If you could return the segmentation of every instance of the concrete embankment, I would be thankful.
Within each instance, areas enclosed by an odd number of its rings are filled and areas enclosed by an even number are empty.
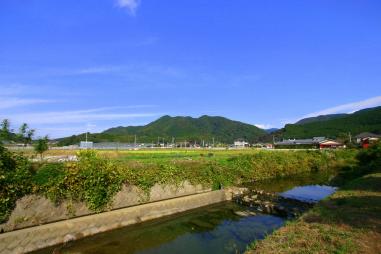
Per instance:
[[[174,214],[216,203],[231,200],[232,195],[230,190],[219,190],[213,191],[154,202],[92,215],[76,218],[28,228],[0,234],[0,253],[24,253],[55,245],[60,244],[114,229]]]
[[[16,206],[9,217],[8,221],[0,225],[0,232],[9,232],[18,229],[60,221],[93,214],[95,212],[90,210],[85,202],[69,200],[64,200],[56,204],[44,196],[35,194],[25,196],[16,202]],[[201,185],[192,185],[187,180],[179,185],[165,185],[155,184],[151,189],[149,193],[147,193],[135,186],[131,185],[123,185],[122,189],[114,196],[112,202],[104,209],[107,211],[163,200],[211,191],[211,188],[206,188]]]

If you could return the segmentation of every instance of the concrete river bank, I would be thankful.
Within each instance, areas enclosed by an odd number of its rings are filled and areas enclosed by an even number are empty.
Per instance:
[[[256,206],[241,204],[229,201],[225,201],[220,203],[199,208],[173,215],[114,230],[51,247],[34,252],[35,254],[56,253],[184,253],[243,253],[251,242],[262,239],[276,229],[284,225],[285,221],[290,218],[281,214],[263,211]],[[315,174],[301,175],[297,177],[280,179],[246,185],[251,192],[258,188],[265,192],[277,192],[286,198],[290,198],[309,203],[317,201],[332,193],[334,189],[328,186],[320,186],[329,181],[331,174]]]

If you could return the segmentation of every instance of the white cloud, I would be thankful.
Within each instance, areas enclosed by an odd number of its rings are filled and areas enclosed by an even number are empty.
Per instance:
[[[140,4],[140,0],[117,0],[117,5],[118,7],[127,9],[131,15],[135,15],[137,9]]]
[[[122,119],[137,118],[149,117],[161,115],[157,113],[119,113],[107,112],[110,108],[98,108],[96,109],[92,109],[72,111],[43,112],[32,113],[14,114],[8,117],[13,121],[19,123],[26,121],[30,124],[34,124],[38,125],[43,124],[57,124],[80,123],[85,123],[97,121],[105,121]]]
[[[381,96],[377,96],[375,97],[374,97],[359,101],[340,105],[334,107],[328,108],[315,112],[310,113],[302,116],[301,117],[289,118],[282,118],[279,122],[281,126],[283,126],[287,124],[294,123],[302,119],[311,117],[315,117],[321,115],[333,114],[342,113],[352,113],[362,109],[374,107],[379,106],[381,105]]]
[[[108,73],[120,70],[122,68],[119,66],[104,66],[100,67],[92,67],[78,70],[77,72],[73,72],[73,74],[93,74],[104,73]]]
[[[269,124],[253,124],[257,127],[263,129],[269,129],[275,127],[273,125]]]
[[[24,106],[31,105],[35,104],[48,103],[52,102],[52,100],[38,99],[32,99],[12,97],[4,98],[0,97],[0,109],[6,109]]]
[[[302,117],[303,118],[312,117],[322,115],[332,114],[341,113],[352,113],[359,110],[372,107],[379,106],[381,105],[381,96],[377,96],[360,101],[344,104],[329,108],[319,111],[308,114]]]

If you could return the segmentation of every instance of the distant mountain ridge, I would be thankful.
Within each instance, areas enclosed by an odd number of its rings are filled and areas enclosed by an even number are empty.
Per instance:
[[[129,126],[125,127],[121,126],[106,130],[101,133],[89,134],[88,139],[95,142],[113,141],[124,142],[133,142],[136,134],[138,142],[155,142],[159,139],[171,142],[173,137],[177,141],[196,141],[199,143],[203,140],[210,143],[214,138],[215,142],[229,143],[233,143],[235,139],[242,138],[250,142],[254,142],[267,133],[265,131],[253,125],[248,124],[218,116],[210,116],[204,115],[198,118],[186,116],[177,116],[173,117],[166,115],[144,126]],[[60,145],[66,145],[75,144],[84,140],[85,133],[64,138],[58,140]]]
[[[181,116],[172,117],[167,115],[160,118],[144,126],[122,126],[111,128],[100,133],[89,134],[89,140],[96,142],[134,142],[135,134],[137,137],[137,141],[147,143],[161,141],[171,142],[173,137],[177,141],[197,141],[198,143],[202,141],[209,142],[214,138],[215,142],[229,143],[233,143],[235,139],[242,138],[252,143],[257,141],[270,142],[274,139],[301,138],[309,138],[321,136],[332,138],[336,138],[350,135],[354,136],[363,132],[371,132],[377,134],[381,134],[381,107],[374,107],[360,110],[351,114],[341,114],[325,115],[303,119],[294,124],[286,124],[284,128],[277,130],[264,130],[252,125],[218,116],[203,116],[196,118]],[[60,145],[67,145],[76,144],[85,139],[85,133],[78,135],[74,135],[66,138],[58,139]]]
[[[282,129],[276,132],[276,137],[289,138],[309,138],[318,136],[322,136],[334,138],[341,136],[349,135],[349,133],[354,136],[363,132],[371,132],[377,134],[381,134],[381,106],[378,107],[363,109],[350,114],[338,114],[334,115],[320,116],[313,118],[302,119],[302,120],[294,124],[288,124]]]
[[[321,115],[314,117],[310,117],[302,119],[295,123],[300,125],[310,123],[316,122],[320,122],[329,120],[341,118],[349,115],[344,113],[342,114],[335,114]]]
[[[275,132],[279,130],[279,128],[268,128],[270,129],[265,129],[266,134],[267,133],[271,133]]]

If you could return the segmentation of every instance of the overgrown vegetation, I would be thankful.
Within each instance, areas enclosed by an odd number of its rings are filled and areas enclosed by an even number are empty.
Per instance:
[[[0,124],[0,144],[3,142],[20,142],[24,144],[25,145],[30,144],[32,143],[32,139],[35,133],[35,130],[30,128],[28,124],[24,123],[19,127],[19,131],[18,133],[14,132],[15,131],[10,128],[10,121],[7,119],[3,119]]]
[[[215,189],[240,183],[313,171],[324,170],[346,163],[355,156],[355,151],[349,150],[325,151],[258,151],[247,154],[238,154],[223,152],[223,156],[214,159],[214,154],[198,155],[196,160],[185,158],[160,160],[160,159],[147,160],[104,158],[102,154],[91,150],[85,150],[78,153],[79,162],[36,164],[32,167],[30,162],[20,155],[16,155],[2,148],[1,156],[1,220],[4,221],[14,207],[16,200],[24,195],[33,193],[44,195],[56,203],[66,200],[73,200],[86,202],[87,206],[92,210],[98,212],[105,210],[114,196],[121,188],[124,183],[137,186],[148,195],[151,188],[156,184],[167,184],[180,185],[183,181],[187,180],[194,184],[200,184]]]
[[[42,157],[43,153],[47,151],[49,147],[48,146],[48,137],[46,136],[43,138],[38,139],[34,145],[34,149],[36,152],[36,153],[40,154],[40,157],[42,161]]]
[[[17,199],[31,192],[32,190],[31,180],[33,176],[33,171],[31,163],[27,159],[20,155],[10,152],[6,149],[0,145],[0,222],[5,220],[14,206]]]
[[[338,176],[342,185],[339,191],[327,199],[321,202],[310,211],[294,222],[290,222],[284,227],[278,230],[264,240],[251,245],[252,250],[247,253],[381,253],[381,142],[368,149],[362,151],[357,155],[358,162],[357,166],[348,167]]]

